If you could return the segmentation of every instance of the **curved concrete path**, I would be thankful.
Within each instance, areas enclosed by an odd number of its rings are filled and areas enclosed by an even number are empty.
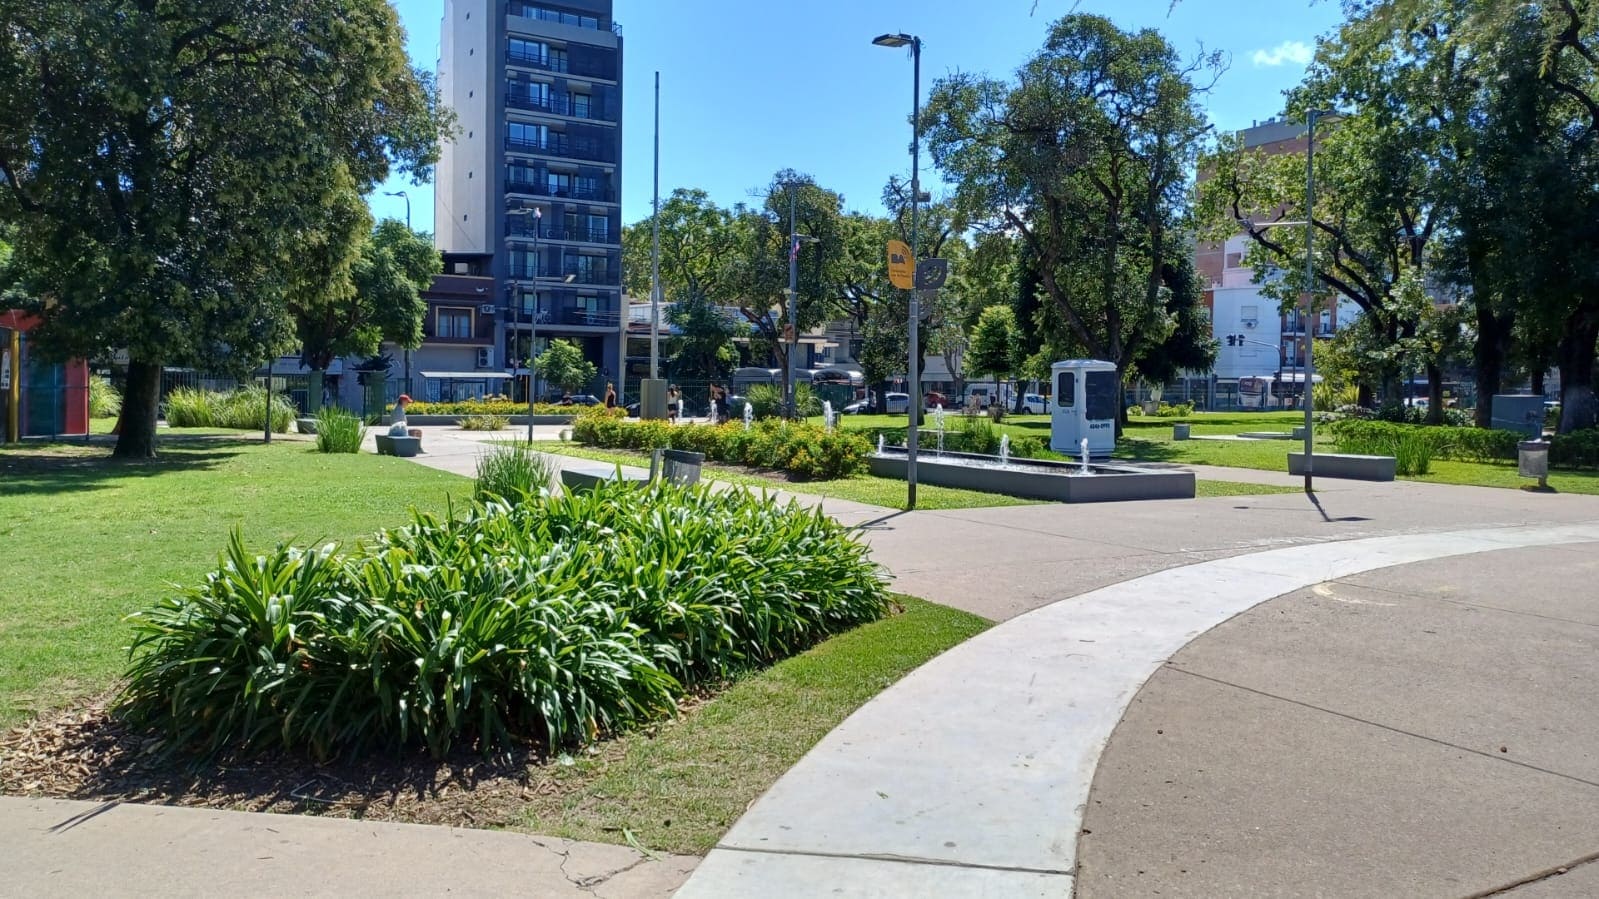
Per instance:
[[[1599,657],[1599,543],[1502,550],[1395,567],[1324,583],[1259,605],[1202,635],[1173,656],[1138,693],[1099,760],[1079,842],[1077,897],[1315,895],[1347,897],[1590,896],[1599,894],[1599,714],[1595,701]]]
[[[688,897],[792,896],[1062,896],[1072,892],[1081,819],[1101,752],[1137,691],[1163,663],[1200,634],[1267,600],[1317,584],[1391,566],[1496,550],[1599,541],[1599,522],[1380,537],[1286,548],[1174,568],[1104,588],[1021,615],[939,657],[868,703],[825,738],[742,817],[677,895]]]

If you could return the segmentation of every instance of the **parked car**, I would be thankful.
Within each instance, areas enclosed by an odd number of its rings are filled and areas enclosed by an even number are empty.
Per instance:
[[[909,412],[909,394],[891,392],[884,395],[886,410],[887,414],[905,414]]]
[[[1045,414],[1048,410],[1048,405],[1046,400],[1042,395],[1036,394],[1025,394],[1022,400],[1021,408],[1023,414],[1035,414],[1040,415]]]
[[[846,406],[841,410],[842,414],[858,415],[859,414],[868,414],[872,411],[870,403],[865,400],[860,400]]]
[[[580,406],[593,406],[602,405],[603,401],[599,398],[592,395],[579,394],[566,397],[560,402],[560,405],[567,406],[575,405]]]
[[[929,410],[936,408],[940,408],[949,409],[951,404],[949,398],[940,392],[931,391],[924,394],[924,400],[925,408]]]

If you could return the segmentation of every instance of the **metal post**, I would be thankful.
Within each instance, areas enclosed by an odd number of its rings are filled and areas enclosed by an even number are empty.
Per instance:
[[[797,417],[795,394],[796,361],[798,336],[797,325],[797,259],[798,251],[796,191],[794,182],[789,182],[788,189],[790,203],[789,274],[787,314],[789,331],[784,380],[784,394],[785,414],[790,418]]]
[[[921,409],[919,328],[920,308],[918,292],[913,289],[909,301],[909,398],[907,442],[907,510],[914,510],[916,503],[918,439],[918,422]],[[915,36],[911,43],[913,55],[913,164],[911,184],[910,238],[913,266],[919,258],[918,251],[917,215],[920,192],[919,180],[920,106],[920,65],[921,39]]]
[[[527,406],[528,411],[527,436],[530,445],[534,439],[534,425],[533,418],[536,393],[537,373],[533,363],[536,350],[537,321],[539,312],[538,305],[538,280],[541,268],[541,260],[539,254],[539,233],[542,215],[541,211],[535,206],[533,213],[533,237],[532,241],[533,261],[533,307],[530,314],[529,371]]]
[[[1306,268],[1307,312],[1314,313],[1314,259],[1313,252],[1314,230],[1314,172],[1313,165],[1317,111],[1313,109],[1308,112],[1306,206],[1305,210],[1306,246]],[[1308,331],[1304,372],[1304,416],[1305,420],[1304,453],[1304,489],[1307,494],[1313,494],[1313,432],[1314,422],[1312,397],[1314,372],[1313,348],[1313,338]]]
[[[13,320],[11,324],[9,344],[9,382],[7,408],[7,429],[8,441],[12,443],[20,442],[21,360],[21,332],[17,322]]]
[[[269,356],[265,395],[266,399],[264,434],[264,443],[270,444],[272,437],[272,415],[273,367],[274,359]]]
[[[654,153],[654,183],[652,229],[651,331],[650,336],[650,376],[651,380],[660,379],[659,354],[660,306],[660,190],[660,74],[657,70],[655,74]],[[641,396],[641,414],[643,408]]]

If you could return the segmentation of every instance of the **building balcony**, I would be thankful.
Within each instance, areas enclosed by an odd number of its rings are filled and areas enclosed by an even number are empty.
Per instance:
[[[591,139],[572,140],[563,134],[553,133],[542,140],[523,140],[506,138],[505,149],[511,152],[542,155],[611,164],[615,162],[615,146]]]
[[[619,232],[609,228],[568,227],[560,225],[542,225],[537,228],[537,236],[539,240],[548,241],[580,242],[613,246],[619,242]],[[506,229],[507,237],[531,240],[535,235],[535,226],[529,221],[532,217],[528,215],[507,216]]]
[[[621,326],[621,316],[619,312],[579,306],[556,306],[539,309],[536,316],[506,322],[512,329],[531,330],[535,322],[539,328],[591,328],[615,331]]]
[[[507,62],[512,65],[560,74],[565,74],[585,78],[616,81],[616,66],[584,61],[580,59],[575,61],[563,56],[555,56],[507,49]]]
[[[620,287],[619,270],[614,271],[609,268],[587,268],[568,265],[563,268],[544,266],[536,276],[538,280],[550,281],[555,280],[570,284]],[[512,271],[511,279],[525,281],[536,279],[535,275],[529,268],[518,271]]]
[[[574,101],[573,95],[563,94],[553,94],[542,96],[535,96],[528,94],[508,93],[506,103],[508,108],[615,124],[617,120],[616,114],[608,112],[603,104],[593,100],[586,102]]]
[[[514,178],[506,183],[506,192],[511,193],[591,202],[612,203],[617,202],[615,191],[605,189],[553,188],[546,182],[535,180],[523,180]]]

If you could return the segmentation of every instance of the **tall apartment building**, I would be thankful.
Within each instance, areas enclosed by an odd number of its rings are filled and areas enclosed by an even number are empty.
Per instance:
[[[578,344],[599,371],[590,392],[598,393],[621,373],[626,312],[621,291],[621,190],[623,42],[609,0],[445,0],[438,79],[443,99],[457,117],[457,135],[444,145],[435,179],[435,244],[445,254],[446,274],[429,294],[428,340],[412,361],[412,390],[441,399],[504,391],[524,396],[526,369],[515,367],[558,337]],[[539,396],[554,392],[552,385],[538,384]]]

